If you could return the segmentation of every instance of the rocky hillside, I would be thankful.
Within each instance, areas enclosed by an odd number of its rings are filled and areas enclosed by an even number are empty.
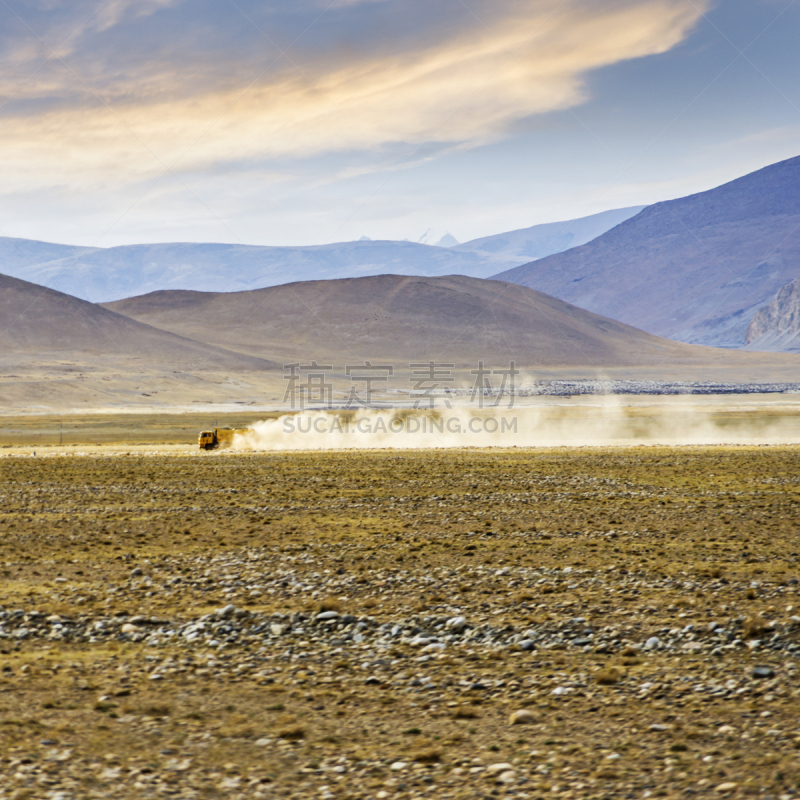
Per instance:
[[[747,331],[746,342],[751,350],[800,351],[800,278],[782,287],[770,303],[757,311]]]

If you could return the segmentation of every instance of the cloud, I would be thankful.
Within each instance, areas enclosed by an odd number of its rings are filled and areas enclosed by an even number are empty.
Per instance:
[[[100,31],[105,31],[117,25],[128,16],[132,15],[138,17],[148,16],[166,8],[176,5],[184,0],[106,0],[99,4],[96,13],[90,22],[91,28]]]
[[[471,148],[498,139],[527,117],[576,106],[586,99],[585,77],[590,71],[629,59],[665,52],[682,41],[706,8],[695,0],[579,0],[565,5],[539,0],[493,1],[417,37],[406,36],[348,49],[333,41],[329,47],[291,53],[296,65],[263,70],[254,81],[230,53],[221,59],[217,81],[208,77],[214,61],[167,61],[161,51],[151,59],[108,73],[108,62],[87,53],[72,71],[90,76],[86,87],[71,74],[48,73],[28,87],[29,96],[42,99],[41,105],[14,107],[0,123],[0,146],[6,188],[59,185],[98,187],[110,181],[138,181],[160,174],[166,164],[180,171],[214,170],[229,162],[301,159],[337,151],[377,151],[395,144],[435,143]],[[107,8],[104,24],[116,25],[132,7],[130,0],[114,0]],[[169,0],[154,0],[137,7],[146,11],[173,5]]]

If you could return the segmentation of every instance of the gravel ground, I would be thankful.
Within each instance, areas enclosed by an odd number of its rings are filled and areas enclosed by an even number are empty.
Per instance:
[[[800,586],[800,447],[500,451],[159,455],[0,459],[0,798],[75,800],[96,797],[266,798],[733,797],[792,798],[800,792]]]

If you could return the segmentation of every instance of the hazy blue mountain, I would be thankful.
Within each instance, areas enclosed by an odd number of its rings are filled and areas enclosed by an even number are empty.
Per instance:
[[[586,309],[662,336],[690,343],[734,347],[744,346],[746,333],[756,310],[770,301],[780,288],[800,276],[800,156],[768,167],[714,189],[677,200],[655,204],[587,244],[498,274],[497,278],[534,288]]]
[[[607,229],[632,210],[625,210],[567,223],[555,223],[477,241],[484,249],[470,249],[470,244],[453,247],[458,242],[448,234],[428,230],[432,244],[390,241],[371,241],[365,237],[359,241],[307,247],[273,247],[219,244],[177,243],[121,246],[110,248],[83,248],[17,239],[0,239],[0,273],[52,288],[92,302],[105,302],[159,290],[174,289],[221,292],[242,291],[300,281],[358,277],[388,274],[434,277],[454,274],[480,278],[488,277],[501,269],[514,267],[530,260],[533,250],[546,254],[548,246],[558,249]],[[503,250],[502,238],[507,239],[507,250]]]
[[[83,255],[87,255],[98,250],[97,248],[89,248],[36,241],[16,238],[0,237],[0,273],[35,283],[45,283],[37,278],[43,266],[54,262],[76,260]],[[62,287],[53,285],[49,287],[57,290]]]
[[[458,251],[475,253],[489,259],[496,258],[500,261],[516,259],[522,262],[538,259],[582,245],[594,239],[642,211],[644,205],[607,211],[575,220],[542,224],[527,228],[473,240],[452,248]]]
[[[43,249],[39,260],[16,257],[11,263],[0,260],[0,272],[56,289],[92,302],[104,302],[158,290],[173,289],[232,292],[273,286],[299,280],[315,280],[367,276],[387,273],[424,276],[456,274],[485,277],[498,269],[495,264],[474,253],[455,253],[445,248],[406,242],[360,241],[314,247],[266,247],[239,245],[178,243],[122,246],[85,252],[78,248],[64,248],[61,255],[53,244],[50,251]]]

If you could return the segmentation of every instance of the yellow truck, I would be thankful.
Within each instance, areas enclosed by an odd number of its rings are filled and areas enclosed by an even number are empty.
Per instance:
[[[214,428],[215,429],[202,431],[199,436],[199,445],[200,449],[209,450],[217,449],[221,447],[231,447],[235,435],[248,433],[246,429]]]

